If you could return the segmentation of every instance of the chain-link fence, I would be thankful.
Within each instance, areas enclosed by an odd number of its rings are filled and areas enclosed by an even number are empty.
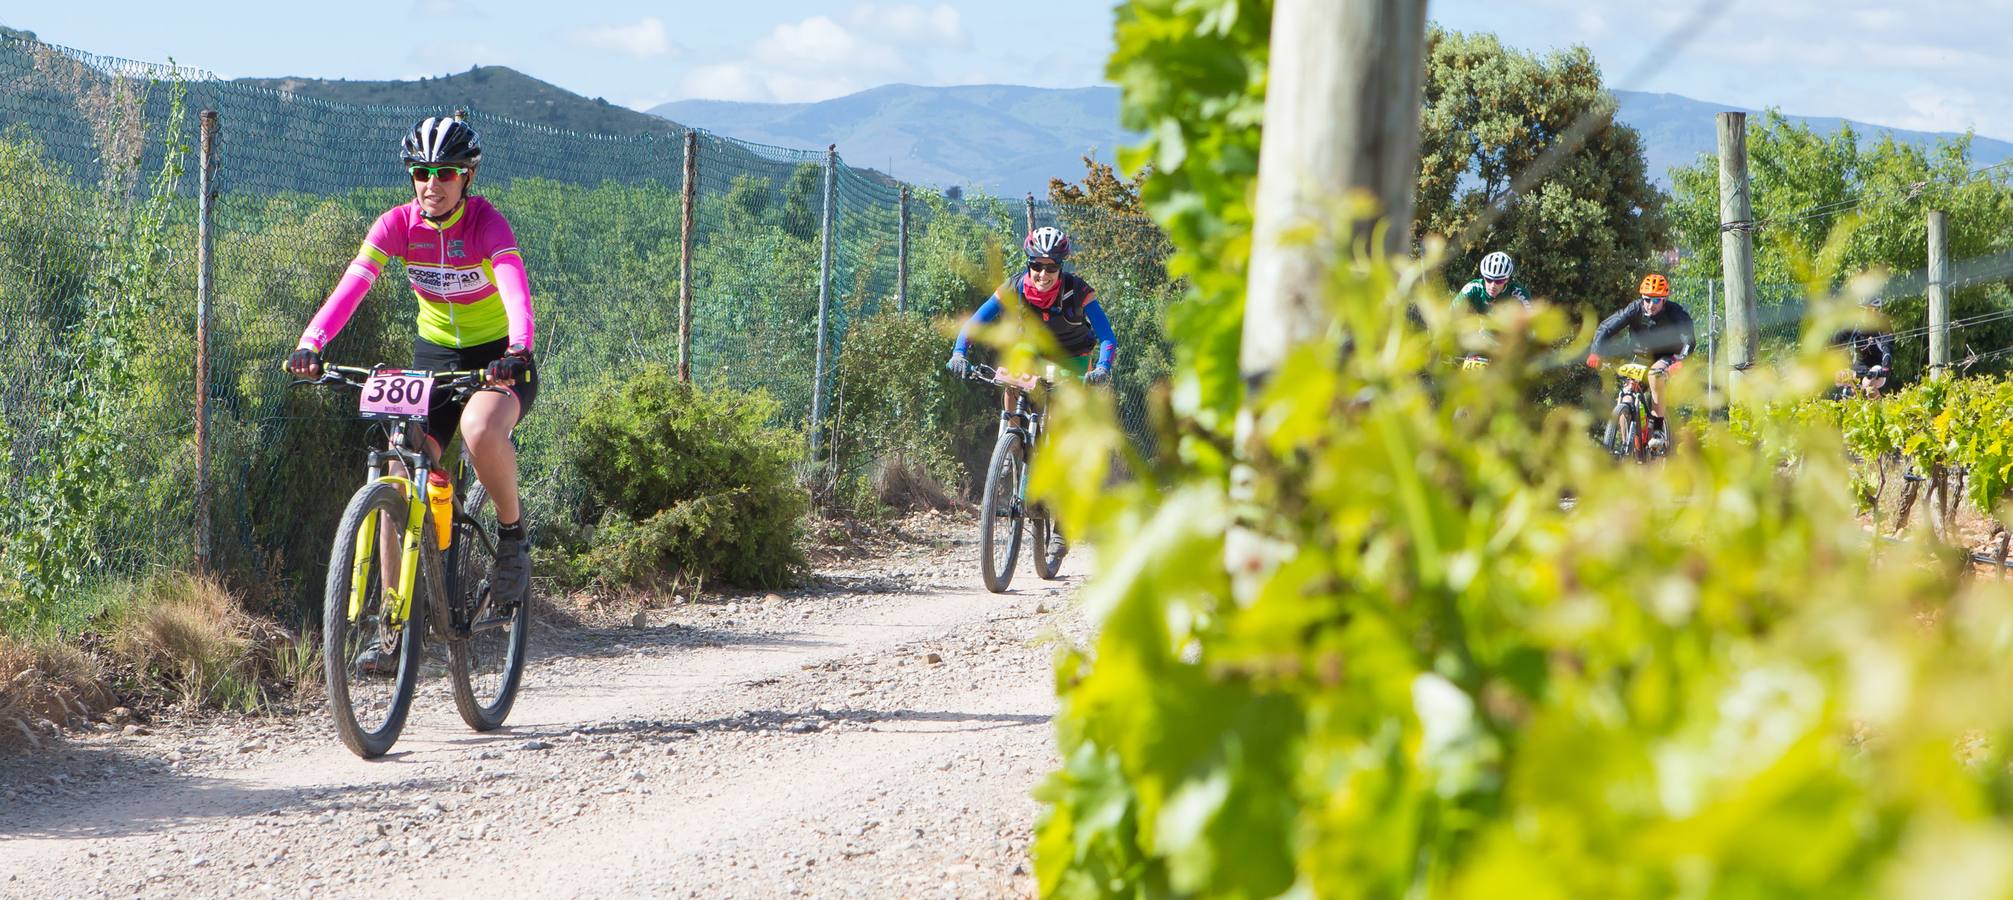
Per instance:
[[[1970,375],[2003,374],[2013,370],[2013,308],[2009,306],[2003,286],[1985,279],[1954,283],[1948,326],[1953,371]],[[1912,382],[1929,372],[1927,307],[1919,278],[1903,277],[1894,280],[1882,291],[1884,326],[1890,334],[1897,383]],[[1755,333],[1758,363],[1781,359],[1795,353],[1811,316],[1808,288],[1794,284],[1759,284],[1755,286]],[[1672,297],[1693,315],[1698,338],[1695,354],[1710,363],[1705,373],[1711,387],[1724,387],[1729,350],[1727,343],[1725,281],[1716,278],[1672,277]],[[1831,336],[1835,344],[1844,337],[1842,333]]]
[[[0,610],[0,627],[78,621],[63,604],[89,604],[93,581],[194,564],[198,551],[249,583],[317,584],[332,521],[357,481],[368,432],[336,395],[288,387],[278,365],[354,253],[373,218],[411,197],[392,148],[412,122],[443,110],[341,105],[213,78],[198,71],[94,57],[12,36],[0,38],[0,322],[0,429],[10,451],[0,459],[0,592],[29,598]],[[1094,209],[954,196],[905,185],[829,154],[768,147],[698,131],[692,195],[690,364],[695,380],[767,391],[778,403],[778,418],[820,440],[848,331],[885,311],[920,318],[963,318],[998,282],[1029,216],[1077,231],[1081,272],[1095,284],[1121,335],[1121,405],[1129,432],[1145,441],[1144,391],[1169,368],[1158,315],[1175,294],[1163,268],[1166,241],[1150,221]],[[483,135],[485,158],[474,188],[508,216],[532,275],[542,383],[537,410],[519,431],[527,502],[536,521],[570,517],[583,495],[566,461],[571,424],[593,392],[645,364],[678,360],[686,134],[615,136],[566,132],[472,109],[464,116]],[[333,361],[362,365],[409,360],[413,309],[403,277],[387,272],[326,354]],[[202,110],[216,111],[209,293],[198,310]],[[202,404],[207,467],[198,472],[197,409]]]

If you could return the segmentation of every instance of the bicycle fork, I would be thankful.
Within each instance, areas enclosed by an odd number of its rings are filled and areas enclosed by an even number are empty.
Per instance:
[[[407,520],[401,548],[401,564],[396,588],[386,585],[388,626],[396,630],[409,620],[412,597],[415,593],[419,563],[421,531],[424,524],[425,506],[421,495],[415,488],[417,483],[392,474],[376,479],[381,483],[398,485],[407,497]],[[367,516],[358,532],[348,614],[350,622],[356,622],[361,614],[371,568],[376,562],[378,514]]]

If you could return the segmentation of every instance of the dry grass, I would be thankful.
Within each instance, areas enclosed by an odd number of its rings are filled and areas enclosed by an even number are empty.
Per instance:
[[[151,577],[134,585],[110,623],[110,653],[129,675],[132,689],[142,696],[170,701],[190,712],[203,709],[256,710],[272,702],[300,698],[313,692],[317,663],[312,642],[269,621],[248,615],[239,599],[216,581],[179,572]]]
[[[62,727],[80,727],[97,710],[111,707],[114,698],[105,686],[105,670],[96,660],[78,648],[47,639],[26,640],[0,635],[0,752],[37,747]]]
[[[317,703],[321,696],[319,641],[246,612],[243,599],[214,581],[179,572],[153,576],[116,590],[111,611],[94,631],[75,638],[17,638],[0,633],[0,752],[38,748],[64,728],[85,728],[103,713],[122,703],[144,709],[178,708],[183,713],[221,709],[247,712]]]
[[[895,454],[877,459],[872,476],[871,483],[876,499],[890,509],[899,512],[928,511],[940,511],[952,509],[958,505],[945,485],[922,465],[901,454]]]

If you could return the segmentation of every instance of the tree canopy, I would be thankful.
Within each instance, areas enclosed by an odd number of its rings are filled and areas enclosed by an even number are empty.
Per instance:
[[[1885,136],[1869,142],[1848,126],[1827,137],[1772,110],[1749,120],[1747,143],[1754,239],[1755,275],[1763,322],[1791,328],[1821,250],[1835,237],[1837,261],[1821,290],[1859,273],[1881,270],[1910,278],[1895,283],[1919,285],[1927,263],[1927,210],[1945,210],[1950,258],[1954,261],[1995,257],[2013,249],[2013,174],[2000,170],[1974,175],[1968,135],[1924,148]],[[1694,165],[1672,170],[1674,188],[1670,214],[1679,245],[1687,251],[1678,273],[1715,279],[1722,274],[1717,159],[1703,154]],[[1896,345],[1897,368],[1905,377],[1916,372],[1926,357],[1926,339],[1910,332],[1925,323],[1923,297],[1893,296],[1885,308],[1901,338]],[[1958,329],[1952,336],[1953,360],[2013,345],[2013,326],[2002,320]],[[2013,304],[2004,281],[1973,284],[1955,292],[1950,305],[1953,322]],[[1987,361],[1987,369],[2004,365],[2002,357]]]
[[[1440,235],[1457,241],[1493,206],[1505,207],[1500,218],[1465,244],[1449,247],[1448,280],[1455,285],[1472,278],[1481,257],[1492,250],[1506,250],[1517,262],[1519,281],[1559,304],[1604,312],[1628,294],[1645,261],[1668,241],[1662,196],[1647,175],[1640,136],[1633,128],[1613,121],[1615,105],[1587,48],[1575,47],[1540,57],[1504,46],[1495,36],[1435,30],[1428,34],[1415,236]],[[1559,167],[1517,195],[1512,187],[1575,122],[1590,115],[1601,121]]]

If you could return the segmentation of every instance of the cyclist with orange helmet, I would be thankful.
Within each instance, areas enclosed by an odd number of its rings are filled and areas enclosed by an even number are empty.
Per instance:
[[[1602,355],[1630,352],[1650,362],[1648,382],[1652,401],[1652,425],[1658,437],[1666,437],[1663,386],[1670,372],[1675,371],[1695,346],[1696,336],[1692,318],[1680,305],[1669,300],[1670,286],[1667,277],[1657,273],[1649,273],[1639,283],[1639,301],[1633,301],[1601,322],[1595,333],[1592,351],[1586,360],[1589,368],[1598,368]]]

